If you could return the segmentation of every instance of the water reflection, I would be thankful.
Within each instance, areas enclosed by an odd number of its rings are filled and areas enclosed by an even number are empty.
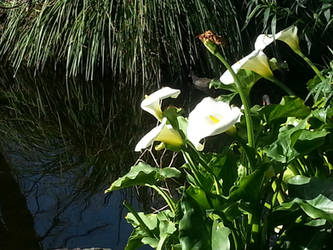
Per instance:
[[[15,170],[21,189],[26,197],[29,209],[34,217],[36,230],[44,249],[84,247],[106,247],[114,249],[123,249],[132,227],[124,221],[125,212],[121,202],[126,199],[139,206],[131,192],[115,192],[109,197],[104,195],[103,191],[118,176],[125,173],[135,161],[138,155],[133,152],[134,145],[142,134],[147,131],[152,123],[148,120],[147,125],[142,124],[139,104],[145,94],[142,88],[137,87],[130,90],[115,84],[105,82],[78,82],[66,81],[62,75],[35,76],[28,71],[18,74],[13,79],[10,70],[1,69],[0,86],[0,136],[3,149]]]
[[[11,70],[0,68],[0,143],[16,172],[20,186],[26,198],[30,212],[34,217],[36,230],[44,249],[84,247],[104,247],[123,250],[132,228],[124,219],[125,212],[121,203],[125,199],[130,201],[134,207],[142,206],[146,209],[150,209],[150,203],[154,196],[145,189],[139,189],[140,195],[135,195],[129,190],[125,192],[115,192],[110,196],[104,195],[104,190],[119,176],[125,174],[137,159],[139,155],[133,152],[135,145],[143,135],[153,127],[156,122],[155,118],[148,114],[141,115],[140,103],[145,95],[158,87],[153,84],[144,87],[133,86],[130,90],[120,83],[111,83],[106,80],[93,82],[75,81],[66,81],[65,76],[57,74],[35,75],[28,70],[20,72],[13,79]],[[185,85],[179,98],[163,101],[164,106],[170,104],[189,108],[184,111],[189,112],[191,108],[207,94]],[[143,156],[145,160],[155,165],[152,155],[148,153]],[[173,155],[162,154],[165,162]]]

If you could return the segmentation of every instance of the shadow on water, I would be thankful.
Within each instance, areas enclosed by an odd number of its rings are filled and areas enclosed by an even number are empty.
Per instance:
[[[18,183],[21,191],[26,199],[27,206],[35,221],[35,230],[43,249],[100,247],[123,250],[132,227],[124,220],[125,213],[121,202],[127,198],[136,207],[140,206],[137,195],[133,191],[114,192],[110,195],[104,195],[104,190],[119,176],[127,172],[139,156],[132,151],[139,138],[153,125],[153,120],[142,122],[139,104],[144,96],[142,88],[130,89],[106,81],[94,82],[78,82],[66,81],[63,75],[35,76],[26,70],[13,78],[11,72],[0,68],[1,73],[0,84],[0,146],[12,168],[11,175]],[[4,204],[1,204],[1,220],[4,221]],[[0,228],[6,230],[7,225]]]

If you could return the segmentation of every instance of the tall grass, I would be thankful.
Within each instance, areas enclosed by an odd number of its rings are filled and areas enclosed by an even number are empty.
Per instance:
[[[138,83],[143,84],[160,80],[164,70],[168,68],[168,74],[185,73],[190,66],[201,64],[202,68],[210,68],[215,64],[196,41],[195,36],[210,28],[226,39],[227,45],[224,49],[226,56],[238,54],[241,43],[235,8],[232,0],[171,0],[167,1],[143,0],[123,1],[105,0],[33,0],[31,5],[23,4],[20,7],[8,10],[8,15],[4,30],[0,40],[0,55],[9,61],[16,71],[23,65],[30,67],[34,67],[36,71],[41,71],[49,64],[65,72],[68,78],[80,75],[87,80],[95,79],[106,74],[112,75],[113,79],[121,79],[124,84],[130,83],[133,87]]]

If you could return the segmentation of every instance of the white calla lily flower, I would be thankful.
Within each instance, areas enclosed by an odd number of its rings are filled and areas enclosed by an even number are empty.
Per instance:
[[[274,39],[282,41],[287,44],[290,48],[296,52],[300,51],[299,44],[299,40],[297,35],[297,31],[298,31],[297,27],[293,25],[279,32],[274,36],[271,34],[267,35],[263,34],[259,35],[255,43],[255,49],[263,49],[274,41]]]
[[[169,97],[176,98],[180,94],[180,90],[177,89],[173,89],[169,87],[164,87],[149,95],[147,95],[141,104],[141,108],[146,111],[155,116],[158,120],[162,120],[162,115],[161,104],[162,100],[167,98]]]
[[[232,66],[233,71],[237,74],[237,73],[240,69],[244,69],[252,71],[264,77],[268,78],[273,76],[273,72],[271,70],[269,65],[267,56],[265,54],[262,50],[254,50],[254,51],[234,64]],[[228,70],[224,72],[224,74],[220,77],[220,81],[225,84],[231,84],[235,81],[234,80],[230,72]]]
[[[242,114],[238,107],[230,107],[226,102],[217,101],[210,97],[206,97],[199,103],[189,115],[188,120],[187,137],[192,143],[199,151],[203,150],[204,145],[200,144],[200,140],[206,137],[216,135],[224,132],[230,129],[235,123],[239,122]]]
[[[139,151],[148,147],[153,144],[154,141],[158,141],[177,147],[183,144],[183,141],[181,135],[174,129],[173,129],[171,125],[166,125],[167,119],[163,117],[161,124],[156,127],[153,129],[142,138],[137,144],[135,148],[135,151]]]

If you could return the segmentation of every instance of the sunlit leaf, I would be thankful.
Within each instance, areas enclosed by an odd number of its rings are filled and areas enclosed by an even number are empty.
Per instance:
[[[320,147],[324,142],[325,140],[325,136],[330,132],[323,130],[317,130],[312,131],[306,130],[300,130],[297,136],[297,140],[293,146],[297,152],[301,153],[303,154],[308,153],[315,149]]]
[[[143,185],[147,184],[152,185],[167,178],[177,178],[181,176],[181,172],[175,168],[154,168],[144,163],[141,162],[135,166],[133,166],[127,174],[119,178],[115,181],[112,184],[105,192],[108,192],[116,190],[130,187],[138,185]]]
[[[267,118],[268,122],[272,122],[273,120],[290,117],[303,118],[307,116],[310,112],[310,108],[305,105],[303,100],[297,97],[291,96],[284,96],[281,101],[280,104],[274,104],[266,106],[261,110],[260,109],[260,114],[265,116]]]
[[[165,242],[169,236],[173,234],[177,229],[174,223],[168,220],[164,220],[159,222],[160,239],[159,241],[156,249],[158,250],[162,250]]]
[[[223,84],[220,80],[216,79],[218,80],[213,79],[210,83],[210,88],[221,89],[228,90],[228,91],[237,93],[236,85],[234,84]]]
[[[150,230],[152,231],[156,229],[158,225],[158,221],[157,216],[156,214],[145,214],[142,212],[138,212],[138,215],[149,229]],[[129,223],[133,225],[133,227],[137,227],[140,226],[140,222],[137,219],[132,213],[128,213],[125,218]]]
[[[311,178],[299,175],[292,178],[288,181],[289,185],[289,196],[294,199],[287,203],[282,204],[283,207],[288,208],[295,204],[299,205],[305,213],[309,216],[314,219],[323,219],[333,222],[333,179]]]
[[[264,147],[264,152],[270,157],[275,160],[279,162],[285,163],[289,162],[299,155],[299,151],[298,153],[293,147],[293,144],[296,142],[297,138],[295,135],[293,138],[295,141],[292,141],[292,134],[297,133],[306,127],[306,122],[304,121],[300,123],[295,127],[282,127],[279,131],[278,139],[271,144]]]
[[[231,232],[229,228],[225,227],[222,222],[218,222],[216,219],[213,223],[212,230],[212,249],[227,250],[231,249],[230,248],[230,244],[229,239],[228,237]]]
[[[125,247],[125,250],[135,250],[142,246],[144,244],[141,241],[142,238],[144,234],[144,231],[139,228],[135,228],[128,239],[127,243]]]

